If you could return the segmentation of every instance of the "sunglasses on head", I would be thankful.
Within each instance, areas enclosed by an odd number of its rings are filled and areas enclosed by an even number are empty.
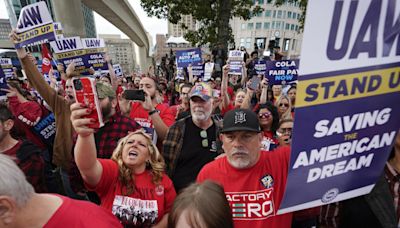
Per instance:
[[[280,103],[279,106],[280,107],[284,106],[285,107],[289,107],[289,104],[287,103]]]
[[[271,113],[259,113],[259,118],[267,118],[271,117]]]
[[[209,144],[208,143],[208,139],[207,132],[206,130],[202,130],[200,133],[200,135],[202,139],[202,145],[204,148],[208,148]]]

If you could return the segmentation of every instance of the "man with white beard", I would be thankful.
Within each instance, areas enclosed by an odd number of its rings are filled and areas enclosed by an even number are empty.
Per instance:
[[[211,117],[213,100],[212,91],[211,87],[207,84],[202,82],[194,86],[190,93],[190,107],[191,115],[174,123],[169,130],[163,144],[163,155],[167,166],[166,169],[167,173],[172,180],[175,188],[177,192],[196,180],[197,175],[203,166],[219,155],[221,151],[220,141],[218,140],[219,122]]]

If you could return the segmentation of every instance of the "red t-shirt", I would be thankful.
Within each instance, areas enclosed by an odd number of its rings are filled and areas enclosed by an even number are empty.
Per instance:
[[[273,131],[263,131],[263,139],[261,145],[261,149],[264,150],[269,151],[273,150],[277,147],[279,142],[278,141],[274,136],[272,132]]]
[[[235,109],[235,105],[234,107],[233,102],[230,102],[227,107],[221,109],[221,115],[224,116],[225,114],[226,113],[231,110]]]
[[[226,157],[218,159],[205,165],[197,177],[197,182],[202,182],[207,179],[213,180],[222,185],[229,203],[232,209],[232,214],[235,228],[245,228],[249,227],[253,228],[276,227],[282,228],[291,227],[292,215],[291,213],[280,215],[276,215],[284,193],[287,176],[290,150],[289,147],[281,147],[271,152],[265,152],[261,151],[259,160],[254,167],[246,169],[236,169],[229,164]]]
[[[150,117],[149,116],[147,111],[143,109],[142,105],[138,102],[133,102],[132,107],[130,114],[130,117],[143,126],[141,123],[145,120],[147,120],[152,126],[152,122]],[[159,115],[165,124],[169,127],[174,123],[175,119],[172,113],[167,104],[158,104],[155,108],[160,111]]]
[[[121,223],[108,211],[92,203],[85,201],[75,200],[59,195],[55,195],[63,200],[62,204],[52,216],[44,226],[44,228],[48,228],[69,227],[77,227],[90,228],[94,227],[99,228],[118,227],[122,227]]]
[[[146,171],[140,174],[135,174],[134,176],[135,188],[134,193],[128,196],[122,195],[121,192],[125,192],[126,189],[118,179],[119,172],[117,163],[109,159],[99,159],[103,169],[102,175],[100,181],[95,188],[89,188],[90,190],[94,190],[99,196],[101,200],[101,206],[112,212],[124,224],[129,225],[144,226],[154,224],[160,221],[165,214],[169,213],[176,195],[176,193],[171,180],[164,174],[161,182],[159,185],[155,185],[152,181],[152,175],[150,171]]]

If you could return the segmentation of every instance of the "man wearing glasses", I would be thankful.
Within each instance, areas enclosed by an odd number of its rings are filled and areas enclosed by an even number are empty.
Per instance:
[[[166,164],[166,169],[167,173],[172,180],[175,188],[177,192],[196,180],[197,175],[203,166],[214,159],[220,154],[217,138],[219,128],[218,121],[211,117],[213,100],[212,88],[207,84],[202,82],[194,86],[190,92],[190,109],[191,115],[183,119],[177,121],[171,126],[163,143],[163,154]]]
[[[257,116],[253,111],[245,109],[234,109],[225,114],[223,121],[223,126],[220,136],[226,156],[209,163],[205,165],[198,175],[197,181],[202,182],[208,179],[219,183],[224,189],[226,197],[231,207],[234,224],[236,228],[249,227],[253,228],[274,227],[281,227],[279,228],[291,227],[292,215],[291,213],[280,215],[276,215],[284,193],[287,175],[290,149],[284,146],[267,153],[260,151],[261,142],[263,137]]]

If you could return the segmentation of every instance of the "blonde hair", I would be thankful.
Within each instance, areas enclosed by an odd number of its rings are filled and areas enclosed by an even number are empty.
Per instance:
[[[142,135],[146,139],[147,143],[147,147],[149,152],[150,158],[149,162],[146,165],[146,170],[151,170],[152,176],[152,182],[157,185],[161,182],[164,170],[165,164],[164,160],[157,148],[153,143],[151,137],[146,133],[145,133],[143,129],[140,129],[130,133],[122,139],[120,139],[117,146],[113,152],[111,159],[117,163],[119,168],[119,179],[124,186],[126,186],[126,190],[125,194],[129,195],[133,193],[135,189],[135,185],[132,170],[124,164],[122,157],[122,153],[123,149],[127,142],[130,137],[134,135]]]
[[[292,106],[290,98],[287,95],[281,94],[278,98],[275,103],[275,105],[278,109],[278,111],[280,119],[292,119],[291,110],[292,110]],[[288,106],[287,110],[283,113],[279,113],[279,105],[283,99],[286,99],[288,102]]]

